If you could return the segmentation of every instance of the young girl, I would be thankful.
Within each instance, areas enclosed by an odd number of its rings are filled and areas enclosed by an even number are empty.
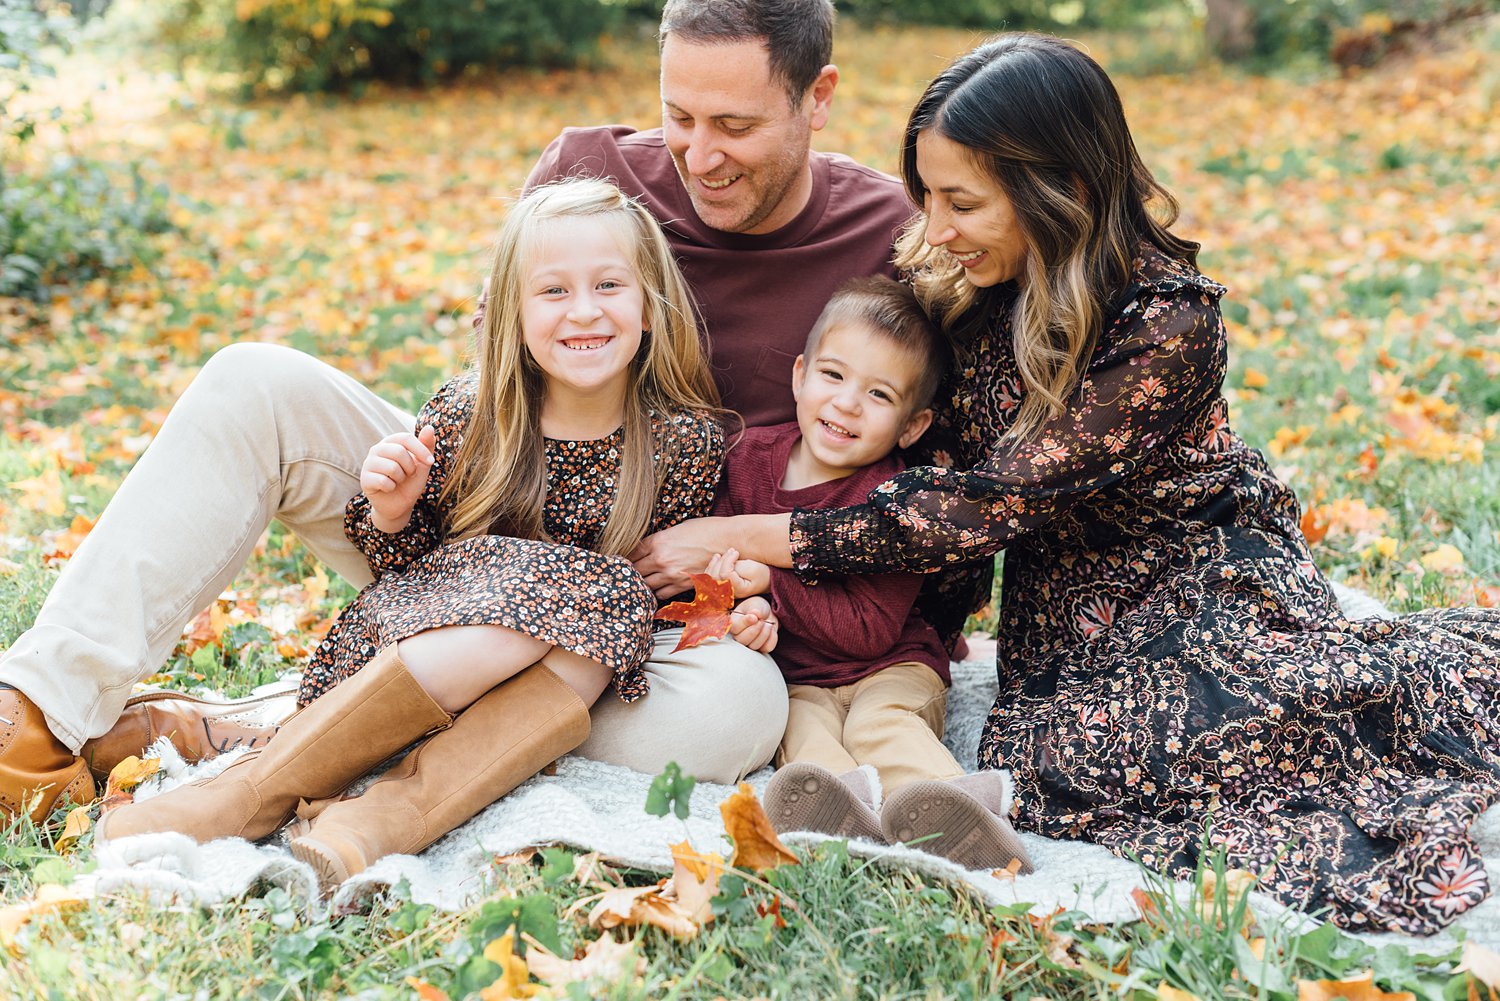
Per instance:
[[[308,666],[295,714],[266,748],[250,752],[219,775],[113,811],[100,820],[98,839],[174,829],[201,841],[228,836],[260,839],[279,829],[303,803],[293,853],[317,869],[326,892],[386,854],[418,852],[588,737],[588,708],[611,681],[625,702],[647,694],[642,665],[651,647],[652,593],[624,557],[646,533],[709,511],[723,454],[716,393],[701,348],[684,282],[659,227],[645,209],[604,181],[570,180],[537,189],[515,205],[500,233],[474,370],[446,384],[420,412],[416,432],[392,435],[372,447],[361,472],[362,493],[348,504],[345,532],[367,556],[377,579],[344,610]],[[357,799],[331,800],[377,764],[423,736],[429,738]]]

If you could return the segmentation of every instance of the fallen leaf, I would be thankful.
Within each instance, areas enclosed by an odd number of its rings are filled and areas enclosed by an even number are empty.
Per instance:
[[[1158,1001],[1200,1001],[1198,995],[1172,987],[1163,982],[1156,990]]]
[[[526,848],[518,851],[502,854],[496,854],[492,856],[492,864],[497,866],[530,864],[536,857],[538,853],[536,848]]]
[[[80,514],[75,516],[68,528],[52,538],[49,549],[43,556],[43,562],[48,565],[54,565],[69,560],[94,526],[95,520]]]
[[[410,986],[416,991],[419,1001],[450,1001],[449,994],[431,985],[412,976],[405,977],[405,983]]]
[[[1447,572],[1456,571],[1462,568],[1465,562],[1463,554],[1453,545],[1444,542],[1433,551],[1422,556],[1420,560],[1422,566],[1429,571],[1440,572]]]
[[[1200,916],[1206,920],[1215,918],[1219,909],[1218,899],[1222,891],[1226,898],[1223,904],[1226,913],[1232,912],[1242,899],[1255,885],[1257,878],[1254,874],[1242,869],[1230,869],[1225,871],[1221,889],[1218,874],[1212,870],[1206,870],[1203,875],[1202,896],[1198,906]],[[1240,931],[1245,934],[1255,923],[1253,915],[1246,906],[1243,916]]]
[[[1466,940],[1462,948],[1462,958],[1456,969],[1459,972],[1466,972],[1488,988],[1500,988],[1500,955],[1484,947]]]
[[[721,638],[727,634],[734,600],[731,582],[702,573],[694,573],[689,575],[694,585],[694,597],[688,602],[673,602],[658,610],[654,617],[660,620],[682,622],[685,626],[683,634],[674,651],[694,647],[709,639]]]
[[[1417,1001],[1412,992],[1385,992],[1373,985],[1373,972],[1368,972],[1339,980],[1298,980],[1296,984],[1298,1001],[1334,1001],[1339,998],[1345,1001]]]
[[[496,963],[501,969],[501,975],[492,983],[478,992],[482,1001],[508,1001],[534,997],[541,989],[540,985],[531,983],[527,961],[514,953],[514,934],[507,932],[490,942],[483,951],[484,958]]]
[[[1004,881],[1013,881],[1019,873],[1022,864],[1020,858],[1015,858],[1004,868],[993,869],[990,874],[993,878]]]
[[[734,851],[730,862],[732,866],[752,869],[758,872],[784,864],[798,864],[800,860],[781,843],[764,810],[749,784],[741,782],[735,793],[721,803],[720,810],[727,832],[734,842]]]
[[[564,988],[571,983],[585,983],[615,984],[626,977],[642,977],[646,968],[646,959],[639,955],[633,942],[618,943],[608,934],[586,945],[581,955],[569,960],[554,955],[531,936],[523,936],[528,946],[526,961],[532,975],[551,988]]]
[[[76,847],[78,842],[92,827],[92,822],[88,814],[88,806],[78,806],[68,812],[62,831],[54,845],[56,851],[60,854],[68,854]]]
[[[79,892],[72,887],[55,884],[42,884],[31,898],[0,908],[0,944],[16,955],[20,955],[16,940],[20,929],[34,917],[51,912],[58,912],[82,906],[89,898],[88,894]]]
[[[110,772],[102,798],[102,810],[107,811],[119,806],[133,801],[133,791],[144,781],[157,773],[160,768],[160,760],[156,757],[144,759],[131,755],[120,761]]]
[[[718,893],[719,878],[724,869],[724,859],[718,853],[699,853],[686,841],[670,846],[674,863],[674,872],[669,882],[673,896],[681,908],[698,924],[705,925],[713,921],[711,901]]]
[[[701,927],[687,911],[674,901],[664,897],[665,881],[651,886],[613,888],[601,894],[598,902],[589,914],[588,921],[592,926],[604,929],[627,925],[651,924],[679,938],[690,939],[696,936]]]

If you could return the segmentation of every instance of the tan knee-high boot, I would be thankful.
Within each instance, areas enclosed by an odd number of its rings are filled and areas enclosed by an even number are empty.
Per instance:
[[[327,804],[310,804],[317,811],[301,835],[290,842],[293,855],[316,869],[324,895],[386,855],[419,852],[586,740],[590,730],[588,707],[569,686],[543,664],[535,664],[491,690],[458,715],[451,728],[424,741],[401,762],[360,796]]]
[[[148,801],[122,806],[104,815],[96,828],[96,842],[137,834],[166,831],[182,832],[200,842],[234,836],[255,840],[273,833],[290,819],[300,799],[315,799],[335,795],[373,767],[422,736],[447,726],[452,719],[425,691],[401,661],[393,644],[376,655],[365,667],[289,719],[265,748],[253,750],[214,777],[178,787]]]

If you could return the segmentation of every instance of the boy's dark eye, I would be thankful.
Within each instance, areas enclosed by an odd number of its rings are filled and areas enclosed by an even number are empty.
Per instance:
[[[889,394],[882,390],[872,390],[871,395],[883,401],[890,402],[891,398]]]

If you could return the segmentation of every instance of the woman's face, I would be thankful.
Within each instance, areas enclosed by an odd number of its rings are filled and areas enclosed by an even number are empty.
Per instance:
[[[924,202],[927,244],[944,249],[962,265],[968,282],[979,287],[990,287],[1022,277],[1028,245],[1011,202],[998,183],[975,165],[968,149],[930,129],[918,134],[916,146],[916,168],[927,193]]]

